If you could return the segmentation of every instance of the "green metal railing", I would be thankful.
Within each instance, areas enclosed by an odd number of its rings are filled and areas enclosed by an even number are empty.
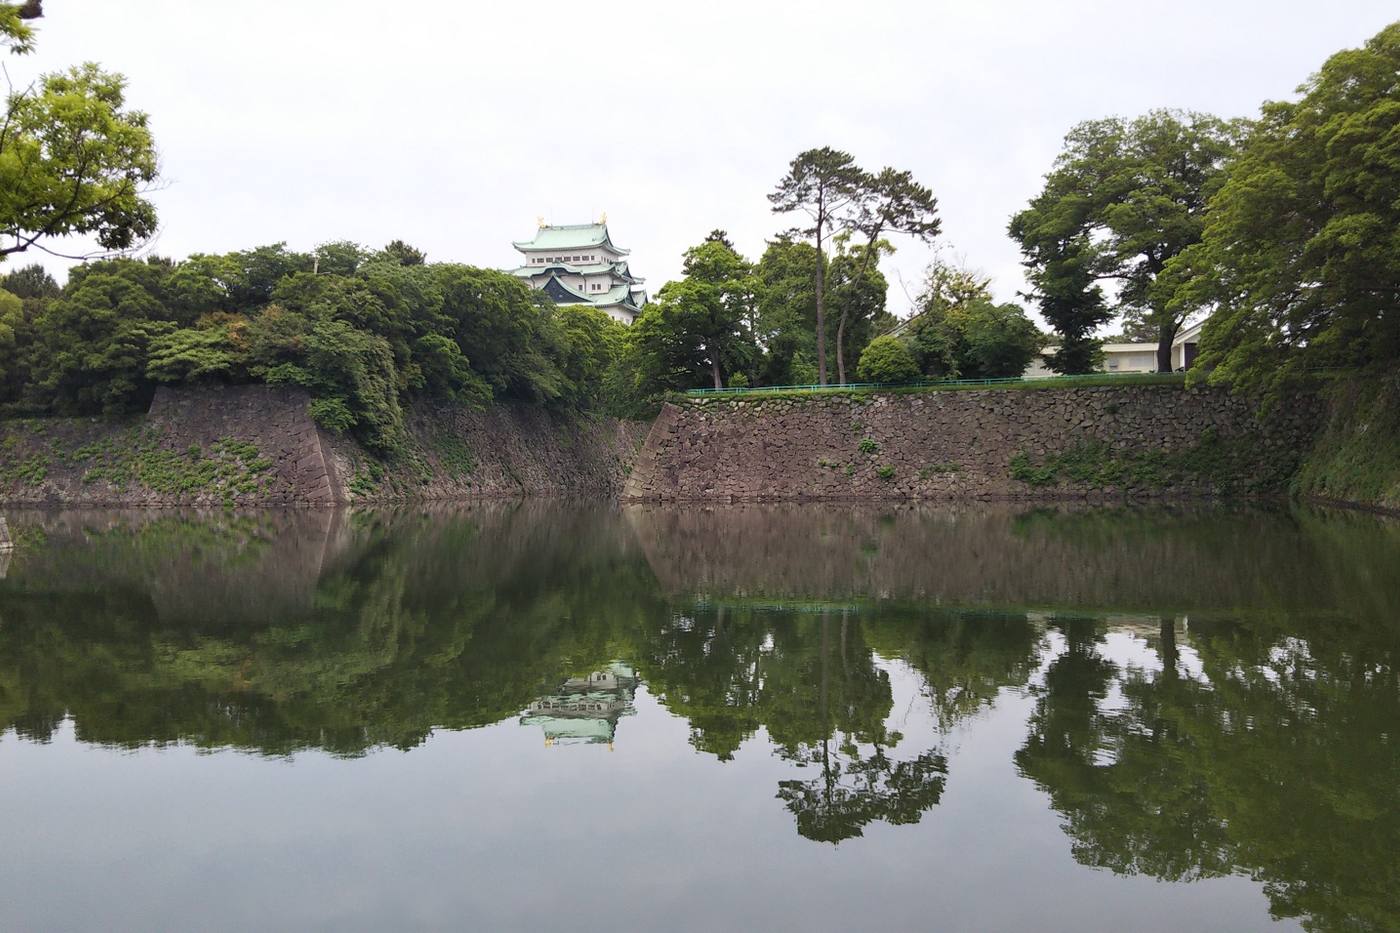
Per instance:
[[[702,388],[686,390],[686,395],[695,397],[733,395],[766,394],[793,392],[833,392],[895,390],[970,386],[1045,385],[1097,384],[1107,381],[1166,383],[1180,381],[1185,375],[1178,373],[1096,373],[1090,374],[1064,376],[929,380],[913,383],[857,383],[821,385],[791,385],[748,387]]]

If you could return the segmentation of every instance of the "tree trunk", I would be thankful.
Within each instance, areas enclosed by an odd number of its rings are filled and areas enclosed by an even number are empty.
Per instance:
[[[1165,678],[1174,680],[1177,675],[1178,654],[1175,631],[1175,617],[1164,616],[1159,619],[1160,660],[1163,666],[1163,674]]]
[[[826,341],[824,311],[824,266],[822,248],[822,227],[823,219],[819,217],[816,230],[817,264],[815,283],[816,315],[816,347],[819,383],[823,386],[827,385]]]
[[[724,387],[720,366],[717,355],[712,357],[712,362],[711,366],[714,385],[714,388],[719,389]]]
[[[879,253],[876,245],[884,227],[878,224],[870,234],[870,239],[865,248],[865,254],[854,279],[855,289],[859,289],[859,283],[863,282],[871,264],[871,259]],[[843,302],[841,314],[838,325],[836,353],[837,357],[839,380],[841,385],[847,385],[846,370],[844,356],[844,329],[847,322],[847,314],[849,302]]]
[[[1159,329],[1159,334],[1157,350],[1157,373],[1169,373],[1173,371],[1172,360],[1172,345],[1178,329],[1174,323],[1170,325],[1162,325]]]
[[[844,330],[846,323],[846,311],[844,306],[839,320],[836,338],[836,357],[838,372],[838,383],[843,386],[847,384],[846,368],[844,357]]]

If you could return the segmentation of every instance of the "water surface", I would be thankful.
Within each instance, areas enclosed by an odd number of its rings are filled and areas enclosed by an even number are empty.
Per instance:
[[[302,928],[651,929],[1393,929],[1400,925],[1400,523],[1353,513],[1261,509],[791,506],[577,508],[550,503],[492,503],[456,508],[358,512],[9,512],[20,546],[0,568],[0,929]]]

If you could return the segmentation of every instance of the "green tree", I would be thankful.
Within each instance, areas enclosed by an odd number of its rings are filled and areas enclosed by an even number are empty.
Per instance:
[[[918,309],[905,329],[906,341],[922,374],[932,378],[951,378],[960,375],[960,336],[949,320],[949,311],[977,301],[992,302],[989,277],[962,264],[936,256],[925,271],[924,286],[918,298]]]
[[[924,377],[932,379],[952,379],[960,375],[958,360],[959,336],[949,323],[946,314],[922,312],[916,315],[910,322],[903,335],[903,342],[910,352],[916,367]]]
[[[791,161],[788,172],[768,196],[774,212],[783,214],[801,212],[810,218],[811,223],[794,231],[798,235],[811,237],[819,260],[815,265],[814,281],[815,341],[819,384],[827,385],[827,342],[825,304],[825,241],[848,225],[847,211],[860,197],[866,177],[849,153],[827,147],[803,151]]]
[[[1400,357],[1400,243],[1395,237],[1400,221],[1400,57],[1400,22],[1387,27],[1360,48],[1335,53],[1301,89],[1300,100],[1265,104],[1224,184],[1212,202],[1201,248],[1177,259],[1177,273],[1190,284],[1179,300],[1190,306],[1211,302],[1220,306],[1202,333],[1200,367],[1215,382],[1278,390],[1309,370],[1342,367],[1388,366]]]
[[[17,341],[17,333],[25,327],[23,298],[0,288],[0,379],[7,383],[12,376],[16,363],[15,349]]]
[[[874,253],[890,253],[894,248],[884,240],[877,241],[873,248],[868,244],[859,245],[853,251],[849,247],[849,236],[837,236],[837,248],[828,265],[828,283],[829,305],[834,310],[835,326],[830,344],[840,383],[845,384],[850,369],[841,358],[843,354],[857,358],[876,333],[887,330],[894,326],[895,318],[885,310],[889,284],[872,258]],[[827,329],[833,330],[830,320]]]
[[[664,285],[653,302],[647,306],[629,331],[628,339],[639,360],[643,384],[652,391],[692,388],[707,378],[716,389],[725,386],[724,373],[742,370],[752,359],[755,348],[740,309],[726,300],[722,288],[707,282],[687,278]]]
[[[7,47],[13,54],[25,54],[33,50],[34,29],[24,21],[42,17],[42,0],[29,0],[23,4],[0,4],[0,46]]]
[[[903,334],[921,372],[930,377],[997,378],[1019,377],[1040,352],[1045,339],[1020,306],[1010,303],[997,305],[992,298],[989,279],[974,270],[936,259],[926,273],[925,287],[919,298],[920,309]]]
[[[89,64],[41,77],[33,89],[9,95],[0,140],[0,236],[10,242],[0,243],[0,257],[42,246],[41,240],[74,235],[91,235],[104,251],[123,251],[148,239],[156,229],[156,209],[143,195],[158,176],[157,157],[146,114],[125,107],[125,79]],[[14,7],[5,5],[0,20],[9,24],[4,33],[22,48],[29,40],[14,30]]]
[[[1173,290],[1160,277],[1169,262],[1202,239],[1208,201],[1224,181],[1224,166],[1235,151],[1241,125],[1198,113],[1158,110],[1133,120],[1113,118],[1078,123],[1065,138],[1065,146],[1039,195],[1010,221],[1010,233],[1019,243],[1046,316],[1065,339],[1068,349],[1056,362],[1064,366],[1083,366],[1082,338],[1108,314],[1119,313],[1156,333],[1159,371],[1171,371],[1171,344],[1191,304],[1173,300]],[[1094,283],[1107,280],[1117,283],[1115,308],[1094,300]]]
[[[227,258],[234,267],[228,283],[230,300],[233,306],[228,310],[248,311],[263,307],[271,302],[274,290],[283,278],[295,272],[310,272],[313,265],[313,258],[308,254],[289,251],[284,241],[230,254]]]
[[[810,244],[782,237],[769,243],[755,268],[757,287],[755,338],[764,350],[757,381],[767,385],[809,385],[817,382],[815,339],[815,296],[812,285],[817,264],[825,261]]]
[[[928,244],[937,236],[941,225],[937,215],[937,202],[930,189],[915,182],[909,172],[886,167],[874,175],[864,174],[859,185],[852,228],[863,236],[865,241],[856,251],[860,257],[859,269],[851,278],[859,283],[877,263],[882,252],[894,250],[884,241],[887,235],[902,234]],[[836,335],[836,357],[840,384],[846,384],[844,339],[851,303],[842,303]]]
[[[36,263],[16,269],[0,278],[0,287],[21,299],[54,298],[60,294],[61,290],[54,278],[40,265]]]
[[[230,324],[225,323],[202,328],[183,328],[156,338],[150,343],[145,375],[153,381],[179,384],[216,380],[232,380],[236,371],[242,371],[246,360],[231,337]]]
[[[959,377],[976,379],[1020,377],[1043,348],[1043,336],[1019,305],[1012,303],[997,304],[979,299],[956,307],[947,311],[947,320],[955,337],[954,350]]]
[[[425,264],[427,258],[425,253],[399,239],[395,239],[388,243],[377,253],[373,254],[372,259],[389,261],[405,266],[419,266]]]
[[[96,263],[73,271],[62,297],[52,302],[34,322],[34,342],[29,359],[33,382],[28,391],[31,401],[61,411],[115,413],[146,406],[155,385],[145,373],[151,342],[174,331],[178,325],[159,297],[165,267],[126,259]]]
[[[369,253],[360,245],[348,240],[327,241],[316,246],[312,253],[314,273],[344,276],[352,276],[369,257]]]
[[[239,277],[238,267],[229,257],[196,254],[171,267],[161,283],[161,298],[180,320],[191,321],[202,315],[232,310],[235,305],[232,294]]]
[[[908,347],[898,338],[888,335],[882,335],[871,341],[862,354],[857,369],[858,376],[862,381],[877,383],[906,383],[916,381],[921,374]]]
[[[1037,300],[1041,315],[1058,336],[1056,350],[1045,358],[1052,371],[1064,374],[1081,374],[1094,372],[1102,366],[1102,342],[1093,336],[1095,330],[1113,317],[1088,263],[1087,238],[1068,243],[1059,251],[1047,249],[1038,253],[1043,266],[1031,269],[1029,276],[1033,291],[1027,296]]]
[[[569,402],[578,408],[592,409],[602,405],[605,379],[615,367],[623,349],[627,327],[600,310],[583,304],[559,306],[555,313],[561,336],[561,357],[558,363],[568,385],[566,394]]]
[[[561,335],[553,307],[549,300],[515,277],[504,273],[453,264],[429,265],[443,293],[442,313],[449,323],[445,325],[476,372],[484,378],[496,396],[535,402],[556,402],[567,392],[566,378],[557,364]]]
[[[723,230],[714,230],[699,244],[684,253],[683,272],[688,279],[712,285],[719,289],[729,315],[741,319],[751,334],[756,326],[757,302],[757,285],[754,266],[734,248]]]

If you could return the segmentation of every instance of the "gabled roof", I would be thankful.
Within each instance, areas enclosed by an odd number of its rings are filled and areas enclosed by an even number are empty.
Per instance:
[[[630,283],[637,284],[644,282],[644,278],[633,276],[630,272],[629,264],[624,260],[613,264],[613,271],[625,281]]]
[[[535,279],[548,275],[568,274],[581,275],[595,275],[611,274],[616,280],[633,285],[640,285],[645,279],[631,275],[625,262],[586,264],[558,263],[519,266],[507,271],[511,274],[521,278]]]
[[[1207,319],[1204,319],[1191,326],[1181,329],[1173,340],[1173,346],[1177,346],[1189,342],[1195,342],[1199,341],[1200,336]]]
[[[558,304],[589,304],[600,308],[612,306],[620,306],[636,312],[640,310],[640,305],[645,303],[645,293],[626,283],[615,285],[606,292],[591,294],[586,294],[568,285],[555,276],[551,275],[540,289]],[[642,300],[636,300],[639,293]]]
[[[569,286],[556,277],[551,276],[541,289],[551,298],[558,303],[567,303],[590,302],[591,298]]]
[[[629,251],[617,248],[611,242],[606,224],[596,224],[564,225],[548,225],[540,226],[531,240],[512,242],[516,249],[523,251],[556,250],[567,250],[603,246],[620,255],[627,255]]]

